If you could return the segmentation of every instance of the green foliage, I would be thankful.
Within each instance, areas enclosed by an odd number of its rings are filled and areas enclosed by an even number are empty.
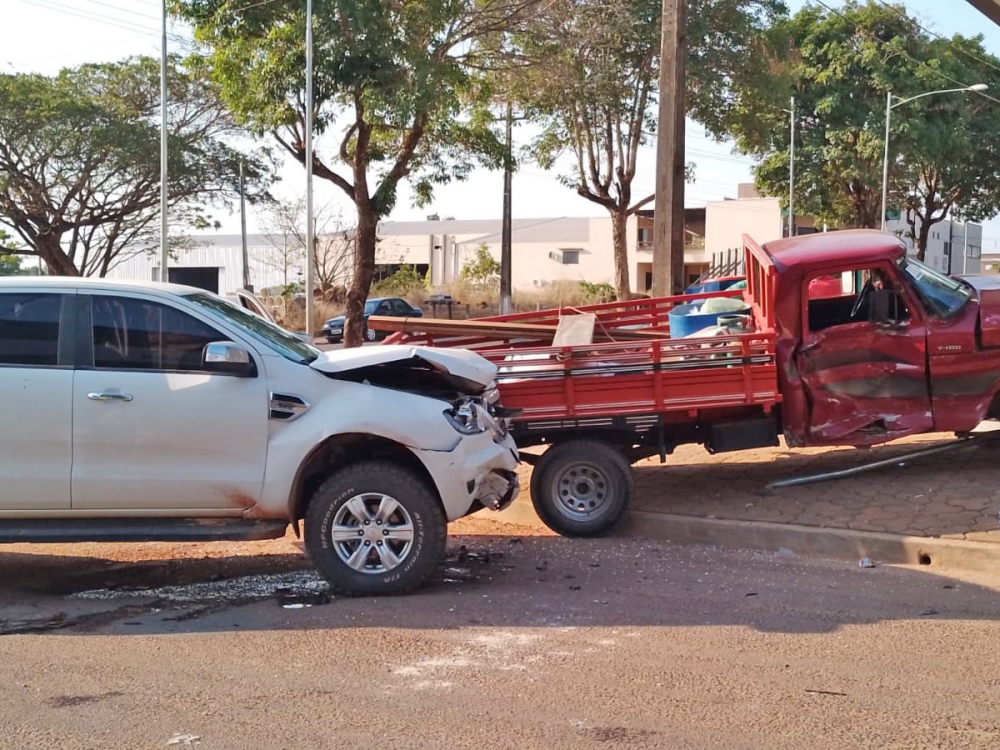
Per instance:
[[[582,281],[580,283],[581,290],[585,296],[594,300],[599,303],[610,302],[616,300],[616,291],[613,285],[609,283],[597,283]]]
[[[305,290],[304,282],[299,281],[281,285],[277,287],[277,296],[284,298],[285,300],[289,300],[293,298],[297,295],[304,294]]]
[[[516,99],[543,131],[530,147],[530,154],[544,169],[558,167],[563,156],[573,156],[560,180],[581,196],[607,209],[621,226],[614,241],[617,293],[624,298],[630,291],[625,218],[653,199],[632,194],[640,148],[648,144],[656,132],[661,10],[661,0],[553,0],[533,20],[525,34],[514,37],[519,52],[530,62],[510,86]],[[733,96],[734,86],[765,86],[769,75],[766,58],[760,54],[761,40],[775,19],[786,12],[781,0],[689,0],[687,30],[688,46],[688,113],[716,135],[725,135],[734,121],[746,116]]]
[[[64,70],[54,77],[31,74],[0,74],[0,222],[14,230],[24,245],[45,261],[52,273],[102,275],[128,255],[158,242],[160,163],[159,102],[159,60],[139,57],[115,63],[91,64]],[[212,82],[172,60],[170,66],[169,202],[172,223],[176,229],[214,225],[208,210],[235,196],[240,155],[226,141],[241,132],[224,109]],[[270,168],[262,154],[246,157],[248,181],[252,190]]]
[[[738,97],[748,116],[736,123],[733,133],[741,150],[762,158],[755,176],[761,193],[783,197],[787,195],[789,134],[788,118],[789,96],[796,96],[796,212],[810,214],[831,226],[879,226],[886,95],[891,89],[895,100],[984,81],[993,89],[1000,84],[999,61],[984,50],[981,38],[931,39],[901,5],[850,1],[838,13],[810,5],[776,27],[771,48],[772,83],[767,88],[738,86]],[[970,219],[984,219],[998,212],[1000,196],[1000,108],[977,94],[950,93],[923,98],[894,108],[891,132],[890,204],[923,218],[925,230],[954,208]]]
[[[427,278],[419,273],[415,265],[409,264],[403,264],[391,275],[375,283],[372,288],[372,294],[377,297],[386,296],[405,297],[409,295],[423,293],[427,287]]]
[[[23,274],[18,256],[10,254],[6,254],[0,251],[0,276],[10,276]]]
[[[475,257],[468,261],[461,269],[461,278],[476,286],[491,286],[499,282],[499,278],[501,271],[501,264],[493,258],[487,245],[483,244],[476,249]]]
[[[360,344],[362,307],[374,275],[377,222],[396,206],[399,181],[409,179],[417,204],[429,203],[435,186],[467,175],[478,162],[494,168],[504,163],[504,151],[488,106],[483,41],[515,27],[538,0],[316,0],[314,7],[314,96],[315,132],[319,137],[313,173],[339,187],[357,208],[357,242],[352,287],[348,294],[346,344]],[[172,11],[194,27],[196,39],[208,49],[199,64],[210,72],[235,116],[258,135],[269,134],[300,163],[305,164],[305,5],[299,0],[172,0]]]

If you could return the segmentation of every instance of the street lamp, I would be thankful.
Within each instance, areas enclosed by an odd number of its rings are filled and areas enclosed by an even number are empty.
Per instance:
[[[966,87],[940,90],[928,92],[904,99],[897,100],[894,104],[891,90],[887,92],[884,146],[884,155],[882,184],[881,221],[881,230],[886,231],[886,219],[888,184],[889,158],[889,143],[891,112],[895,107],[926,97],[939,94],[967,92],[979,92],[987,90],[988,85],[981,83]]]
[[[789,191],[788,214],[788,237],[792,237],[795,235],[794,224],[794,176],[795,150],[795,120],[796,116],[795,101],[795,96],[790,97],[790,109],[783,110],[790,115],[790,140],[789,163]]]

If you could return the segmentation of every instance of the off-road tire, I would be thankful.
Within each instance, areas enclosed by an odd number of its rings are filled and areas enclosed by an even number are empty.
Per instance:
[[[602,441],[582,439],[553,445],[545,451],[533,468],[530,486],[532,502],[538,517],[553,531],[566,537],[587,537],[608,534],[622,519],[628,510],[633,490],[633,477],[631,467],[623,453],[611,445]],[[589,467],[605,481],[605,496],[599,500],[602,504],[591,517],[571,517],[560,508],[561,499],[553,494],[553,482],[574,466]]]
[[[355,464],[337,471],[325,480],[311,497],[305,516],[305,545],[311,560],[336,594],[351,596],[406,594],[422,585],[433,572],[444,556],[447,538],[447,520],[437,496],[427,485],[424,478],[399,465],[384,461],[369,461]],[[382,573],[365,573],[352,569],[338,555],[332,539],[332,525],[339,509],[352,498],[364,493],[385,493],[402,505],[413,521],[413,543],[408,555],[396,568]]]

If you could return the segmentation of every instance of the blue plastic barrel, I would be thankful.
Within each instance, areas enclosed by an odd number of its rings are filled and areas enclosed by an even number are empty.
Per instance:
[[[713,313],[691,312],[700,309],[702,302],[698,302],[675,306],[668,314],[671,339],[683,338],[706,328],[717,326],[719,317],[735,314],[740,311],[724,311]]]

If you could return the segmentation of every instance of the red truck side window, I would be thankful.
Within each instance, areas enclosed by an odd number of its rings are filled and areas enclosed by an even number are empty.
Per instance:
[[[894,284],[885,269],[876,267],[842,272],[819,274],[808,282],[808,316],[809,330],[815,332],[836,326],[869,321],[868,301],[872,290],[894,290]],[[897,296],[898,304],[895,314],[897,320],[904,320],[910,316],[901,296]]]

